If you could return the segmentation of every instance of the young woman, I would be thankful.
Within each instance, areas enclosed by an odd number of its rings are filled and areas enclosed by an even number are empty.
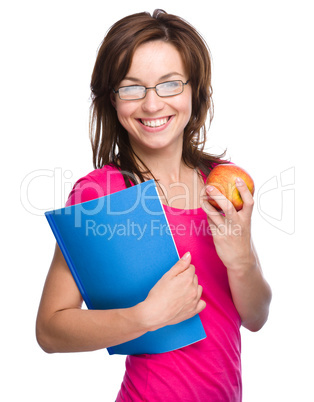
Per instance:
[[[207,335],[206,339],[181,349],[163,354],[128,356],[126,360],[126,372],[116,401],[241,401],[242,391],[240,349],[240,325],[257,332],[267,320],[271,294],[270,288],[264,278],[251,237],[251,219],[253,199],[247,187],[240,179],[236,183],[244,202],[243,210],[237,212],[231,203],[214,187],[205,187],[206,176],[221,159],[203,152],[206,136],[205,122],[207,117],[212,118],[211,64],[208,47],[195,29],[179,17],[157,10],[153,15],[142,13],[129,16],[117,22],[108,32],[99,50],[91,81],[92,98],[91,133],[95,170],[77,182],[69,197],[67,205],[85,201],[117,191],[152,178],[156,180],[165,211],[181,258],[154,286],[144,301],[131,308],[103,311],[81,309],[82,299],[60,250],[57,246],[44,289],[37,320],[37,339],[42,348],[48,353],[97,350],[125,342],[153,330],[182,321],[199,313]],[[217,201],[224,213],[219,212],[206,201],[211,197]]]

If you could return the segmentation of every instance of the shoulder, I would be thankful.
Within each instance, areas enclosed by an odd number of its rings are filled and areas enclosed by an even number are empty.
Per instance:
[[[85,176],[81,178],[75,183],[66,203],[66,206],[68,206],[92,200],[121,190],[125,188],[125,183],[123,177],[120,170],[115,167],[111,165],[105,165],[104,167],[95,170],[91,172]]]

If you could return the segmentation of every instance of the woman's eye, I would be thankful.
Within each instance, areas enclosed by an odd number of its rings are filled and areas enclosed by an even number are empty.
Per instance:
[[[164,84],[164,88],[167,89],[175,89],[179,87],[180,86],[178,82],[176,81],[172,81],[174,82],[168,82]]]
[[[129,93],[135,93],[139,91],[140,89],[139,87],[135,86],[128,86],[130,87],[126,87],[122,90],[124,90],[124,92]]]

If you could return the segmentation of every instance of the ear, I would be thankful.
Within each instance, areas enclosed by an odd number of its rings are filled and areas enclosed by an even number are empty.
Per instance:
[[[115,109],[116,109],[116,94],[112,91],[110,94],[110,99],[112,104]]]

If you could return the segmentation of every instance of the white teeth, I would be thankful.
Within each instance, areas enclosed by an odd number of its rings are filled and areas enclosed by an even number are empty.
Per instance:
[[[145,126],[154,127],[158,127],[163,125],[167,123],[168,119],[169,118],[165,118],[163,119],[158,119],[150,121],[148,120],[141,120],[141,121]]]

